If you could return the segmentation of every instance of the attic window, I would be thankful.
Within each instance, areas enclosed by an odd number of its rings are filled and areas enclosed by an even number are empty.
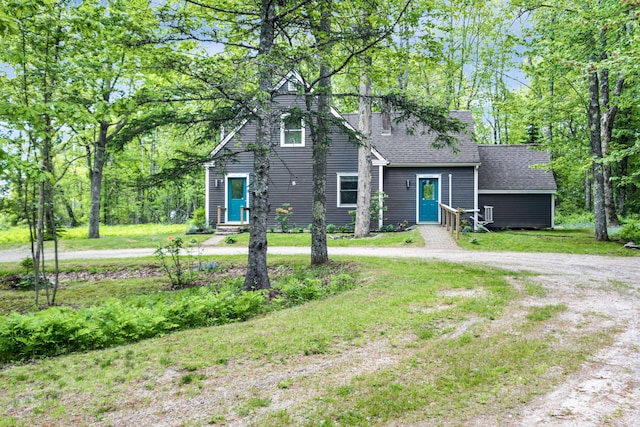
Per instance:
[[[281,126],[280,145],[283,147],[305,147],[305,131],[303,119],[297,119],[288,114],[281,116]]]

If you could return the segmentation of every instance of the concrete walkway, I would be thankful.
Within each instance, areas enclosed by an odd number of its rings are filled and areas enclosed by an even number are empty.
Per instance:
[[[443,227],[437,224],[431,225],[418,225],[417,227],[425,241],[425,247],[429,250],[462,250],[457,244],[453,236]]]

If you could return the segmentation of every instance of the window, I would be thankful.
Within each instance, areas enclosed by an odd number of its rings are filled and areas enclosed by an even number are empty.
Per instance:
[[[296,146],[303,147],[305,144],[305,138],[304,125],[303,120],[294,118],[290,115],[283,115],[281,122],[281,146]]]
[[[338,174],[338,207],[351,207],[356,206],[357,200],[357,195],[358,179],[357,174]]]

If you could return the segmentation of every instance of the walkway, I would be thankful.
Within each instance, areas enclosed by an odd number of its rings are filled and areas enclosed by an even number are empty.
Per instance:
[[[421,233],[425,241],[425,246],[429,251],[434,250],[462,250],[456,243],[454,239],[446,229],[447,228],[436,224],[432,225],[418,225],[417,228]]]

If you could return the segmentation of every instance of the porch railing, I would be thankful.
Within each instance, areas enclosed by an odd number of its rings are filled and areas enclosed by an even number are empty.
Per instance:
[[[455,209],[441,203],[438,203],[439,207],[441,211],[441,226],[446,228],[452,235],[452,237],[455,233],[455,239],[459,241],[461,229],[461,209]]]
[[[227,209],[227,208],[222,206],[218,206],[217,209],[217,225],[220,225],[224,224],[225,213]],[[250,212],[250,208],[242,206],[240,208],[240,224],[244,226],[245,220],[245,213],[246,213]]]

